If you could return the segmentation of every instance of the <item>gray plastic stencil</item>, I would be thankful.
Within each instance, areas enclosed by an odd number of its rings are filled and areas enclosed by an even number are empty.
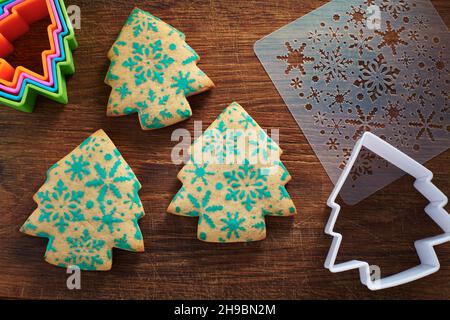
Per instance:
[[[424,163],[448,149],[450,143],[450,35],[446,26],[429,0],[334,0],[276,31],[255,43],[255,52],[334,183],[338,180],[356,142],[368,130],[381,137],[419,162]],[[368,151],[361,154],[350,175],[351,180],[341,192],[341,196],[347,204],[356,204],[405,174]],[[375,4],[381,14],[381,26],[378,30],[368,28],[367,20],[372,13],[367,8]]]

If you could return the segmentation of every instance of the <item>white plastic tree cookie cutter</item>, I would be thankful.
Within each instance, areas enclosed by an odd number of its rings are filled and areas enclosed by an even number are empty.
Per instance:
[[[432,183],[433,173],[425,167],[372,133],[366,132],[356,145],[347,165],[344,170],[328,200],[328,206],[333,209],[325,230],[326,234],[333,236],[332,243],[324,267],[335,273],[356,269],[359,269],[361,282],[371,290],[380,290],[408,283],[427,276],[438,271],[441,265],[433,247],[450,241],[450,216],[444,208],[448,201],[447,197]],[[372,279],[370,266],[367,262],[354,260],[336,264],[336,259],[343,236],[333,230],[341,209],[340,205],[336,203],[336,199],[363,147],[378,155],[412,176],[416,179],[414,186],[430,203],[424,210],[428,215],[444,232],[440,235],[415,241],[415,247],[421,263],[422,264],[396,274],[380,279]]]

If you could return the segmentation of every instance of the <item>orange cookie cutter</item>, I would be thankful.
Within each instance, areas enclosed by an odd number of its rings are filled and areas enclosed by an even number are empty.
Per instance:
[[[16,87],[21,74],[26,73],[39,80],[45,81],[49,80],[47,60],[48,56],[56,53],[56,49],[53,37],[53,32],[58,29],[58,26],[55,15],[49,2],[51,0],[27,0],[13,7],[10,15],[0,21],[0,83],[4,85],[12,88]],[[52,23],[47,28],[51,49],[43,51],[41,55],[44,74],[40,75],[22,66],[15,68],[10,65],[4,58],[13,52],[14,48],[12,42],[29,31],[30,25],[48,16],[50,16]]]

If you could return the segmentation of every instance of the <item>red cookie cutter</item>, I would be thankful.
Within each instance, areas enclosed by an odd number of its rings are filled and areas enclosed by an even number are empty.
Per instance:
[[[53,37],[53,32],[58,29],[58,25],[54,13],[48,0],[27,0],[13,7],[10,15],[0,21],[0,83],[9,87],[16,87],[21,73],[26,73],[39,80],[45,81],[49,80],[47,61],[48,56],[56,53],[56,49]],[[12,42],[29,31],[30,25],[48,16],[50,16],[52,23],[47,29],[50,41],[51,49],[42,52],[42,60],[44,75],[40,75],[22,66],[20,66],[14,69],[4,58],[13,52],[14,48]]]

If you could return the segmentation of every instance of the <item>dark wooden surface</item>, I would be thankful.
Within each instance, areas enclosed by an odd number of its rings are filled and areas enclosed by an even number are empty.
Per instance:
[[[225,0],[199,1],[145,1],[76,0],[66,3],[80,5],[82,13],[82,29],[76,32],[80,46],[75,55],[77,72],[68,82],[70,104],[64,107],[44,99],[39,99],[34,114],[27,114],[0,107],[0,298],[108,299],[237,298],[241,299],[426,298],[450,298],[450,243],[436,248],[443,267],[438,273],[416,282],[396,288],[374,293],[361,286],[357,271],[333,274],[322,267],[331,240],[322,232],[330,213],[325,203],[333,185],[252,51],[256,40],[318,7],[327,1],[298,0],[256,1]],[[232,100],[241,103],[263,128],[280,128],[284,162],[294,178],[288,188],[301,214],[294,219],[268,218],[268,240],[258,243],[223,246],[203,243],[195,239],[197,220],[166,215],[167,205],[180,186],[176,176],[180,168],[171,163],[171,132],[177,128],[193,129],[193,120],[203,120],[206,127]],[[32,197],[44,181],[46,170],[99,128],[103,128],[116,144],[139,178],[143,186],[140,193],[147,215],[140,223],[145,239],[146,253],[138,254],[115,250],[113,270],[106,273],[82,273],[82,291],[67,291],[65,270],[46,264],[43,259],[46,241],[21,234],[18,229],[35,207]],[[190,99],[194,112],[193,119],[174,127],[152,132],[141,131],[136,116],[112,119],[104,116],[109,90],[102,82],[108,67],[106,54],[131,10],[135,5],[154,14],[186,33],[188,42],[202,57],[201,67],[218,85],[213,91]],[[413,240],[436,234],[439,230],[425,215],[423,210],[424,200],[412,189],[409,178],[403,178],[357,207],[345,208],[337,227],[345,237],[338,261],[360,258],[381,266],[384,274],[395,272],[417,264],[417,259],[413,245]],[[450,194],[449,150],[426,164],[435,174],[435,182],[446,194]],[[15,62],[29,63],[41,47],[37,37],[30,37],[15,58]],[[437,0],[433,2],[446,22],[450,27],[450,1]]]

